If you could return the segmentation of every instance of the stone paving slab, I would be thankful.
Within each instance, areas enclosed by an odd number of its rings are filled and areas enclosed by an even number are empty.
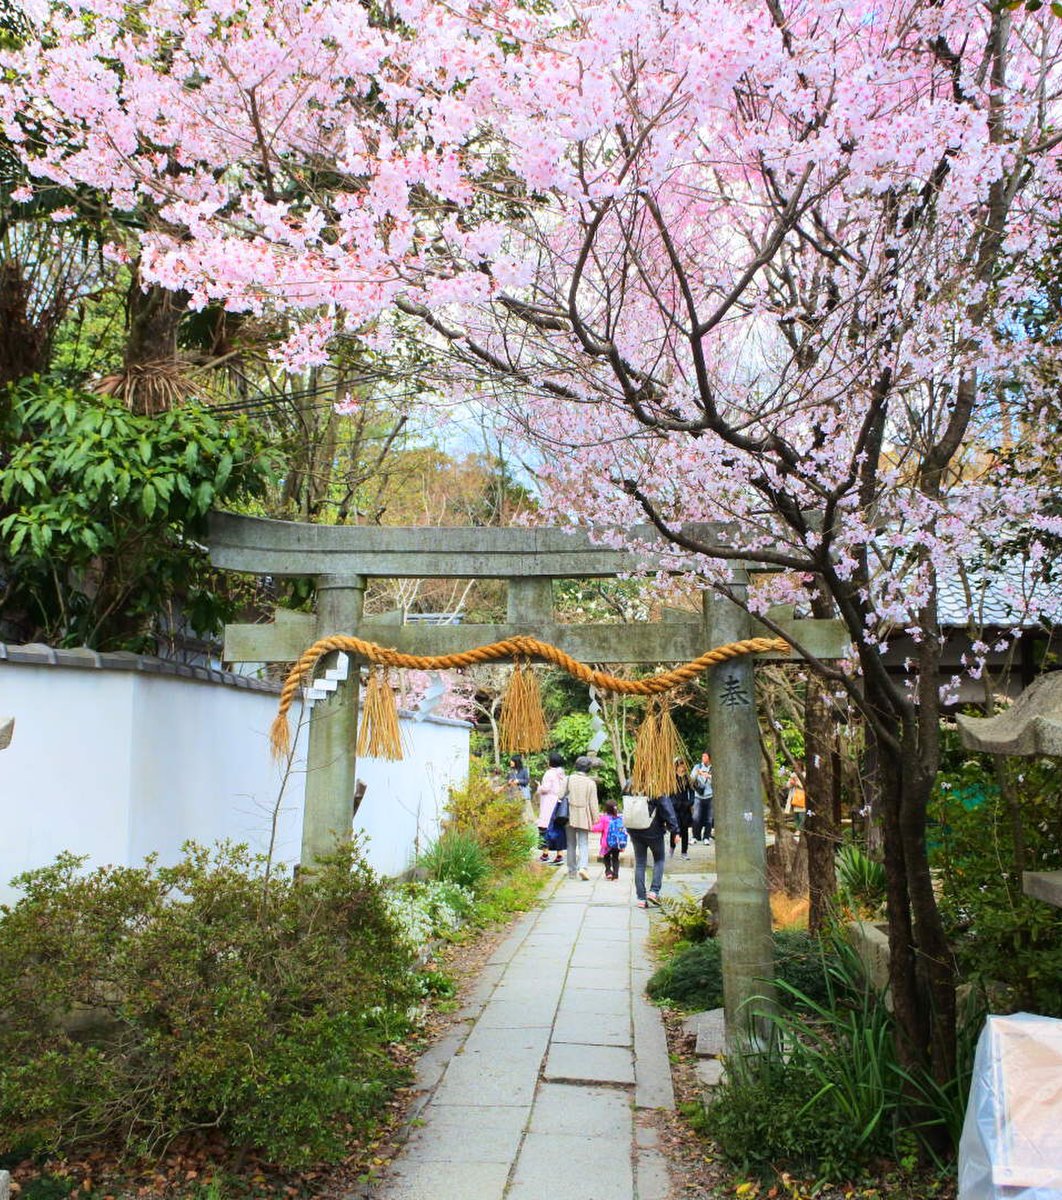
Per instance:
[[[614,990],[629,988],[629,972],[627,966],[591,968],[574,966],[569,969],[567,980],[567,986],[573,989]]]
[[[420,1122],[385,1180],[370,1194],[378,1200],[667,1200],[668,1165],[643,1110],[674,1104],[661,1014],[641,995],[652,967],[645,947],[652,914],[634,907],[629,872],[619,883],[552,878],[545,906],[522,918],[494,952],[462,1009],[464,1020],[429,1050],[418,1065],[415,1110]]]
[[[549,1028],[506,1029],[488,1026],[478,1022],[465,1041],[461,1051],[462,1055],[483,1054],[499,1059],[522,1053],[537,1053],[540,1057],[544,1052],[550,1040]]]
[[[417,1159],[414,1155],[403,1155],[394,1167],[386,1185],[385,1200],[503,1200],[510,1171],[509,1163],[475,1163],[461,1164],[459,1169],[444,1169],[437,1161]],[[541,1191],[537,1200],[543,1200]]]
[[[566,988],[560,998],[558,1014],[573,1013],[588,1013],[603,1016],[616,1016],[630,1014],[630,990],[608,989]]]
[[[545,1080],[570,1080],[580,1082],[598,1082],[618,1084],[632,1084],[636,1082],[632,1052],[624,1047],[552,1042],[543,1073]]]
[[[605,1137],[570,1136],[553,1133],[536,1133],[527,1135],[514,1172],[511,1186],[505,1194],[506,1200],[633,1200],[634,1180],[628,1144],[612,1135]],[[467,1200],[481,1200],[477,1194],[471,1192]]]
[[[668,1200],[671,1194],[670,1174],[666,1157],[659,1150],[642,1150],[637,1153],[635,1166],[637,1200]]]
[[[449,1065],[433,1097],[433,1103],[475,1105],[529,1106],[532,1102],[542,1057],[538,1051],[515,1051],[500,1058],[492,1054],[467,1053],[456,1056]]]
[[[425,1162],[454,1163],[495,1163],[511,1165],[516,1158],[528,1119],[530,1109],[521,1107],[475,1106],[450,1106],[433,1104],[423,1127],[415,1131],[408,1142],[407,1153]]]
[[[632,1116],[628,1096],[621,1089],[589,1086],[577,1086],[546,1082],[540,1086],[531,1114],[528,1133],[551,1133],[578,1132],[586,1136],[613,1136],[618,1139],[629,1139],[631,1134]]]
[[[675,1102],[666,1037],[660,1013],[644,997],[644,976],[639,972],[632,972],[632,978],[639,983],[633,988],[632,1003],[636,1072],[635,1104],[638,1109],[666,1108],[673,1109]]]
[[[633,1047],[633,1032],[629,1013],[617,1016],[603,1016],[598,1014],[563,1012],[558,1015],[553,1027],[552,1043],[573,1043]]]
[[[548,1030],[553,1025],[559,999],[551,996],[525,998],[497,999],[484,1008],[477,1022],[477,1027],[504,1029],[544,1028]]]

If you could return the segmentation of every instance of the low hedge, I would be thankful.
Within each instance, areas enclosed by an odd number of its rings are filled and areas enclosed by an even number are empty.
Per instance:
[[[19,876],[23,898],[0,911],[0,1153],[67,1150],[83,1142],[118,1141],[128,1152],[157,1155],[179,1134],[208,1127],[286,1167],[341,1158],[351,1121],[368,1121],[396,1080],[384,1044],[408,1027],[408,1013],[417,995],[410,945],[399,933],[380,884],[353,844],[297,884],[274,875],[267,885],[262,865],[242,848],[189,846],[176,866],[110,867],[84,872],[84,859],[65,853],[53,865]]]
[[[649,997],[693,1010],[713,1009],[723,1006],[721,948],[718,938],[682,947],[673,958],[654,973],[647,986]],[[776,976],[813,1001],[824,1004],[828,997],[826,972],[833,953],[817,939],[803,930],[781,930],[773,933]],[[793,1006],[799,1002],[783,988],[778,999],[785,1006]]]

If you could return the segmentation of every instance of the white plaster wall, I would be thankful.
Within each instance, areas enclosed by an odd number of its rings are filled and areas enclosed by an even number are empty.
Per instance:
[[[9,882],[19,872],[48,863],[63,849],[89,855],[90,864],[139,864],[148,853],[158,853],[163,863],[175,862],[186,839],[208,844],[227,838],[263,852],[268,848],[272,815],[282,778],[269,753],[268,730],[276,711],[277,697],[219,684],[132,672],[8,663],[0,667],[0,715],[16,717],[14,739],[0,755],[0,903],[17,897]],[[355,826],[366,834],[369,862],[382,874],[400,874],[411,864],[417,850],[435,838],[449,787],[466,778],[469,730],[462,724],[402,718],[407,757],[397,764],[366,759],[358,764],[358,775],[368,786]],[[289,864],[299,861],[304,777],[304,731],[296,744],[295,763],[279,805],[274,859]]]
[[[370,861],[377,870],[388,875],[399,875],[410,866],[418,849],[423,849],[436,837],[450,787],[462,784],[468,776],[468,728],[426,720],[420,724],[404,717],[400,723],[407,752],[401,761],[366,760],[358,764],[357,774],[369,787],[355,820],[355,828],[364,832],[368,839]]]
[[[242,691],[223,685],[162,676],[132,676],[135,687],[130,742],[132,749],[130,808],[129,861],[137,862],[150,852],[158,852],[164,864],[178,860],[182,843],[190,838],[207,845],[224,840],[246,843],[256,853],[268,852],[272,812],[278,805],[282,774],[272,760],[267,733],[276,711],[277,698],[269,693]],[[287,863],[298,862],[301,834],[302,774],[290,779],[279,805],[274,859]]]
[[[0,671],[0,714],[16,718],[11,746],[0,752],[0,903],[16,895],[9,885],[11,878],[22,871],[49,863],[64,849],[87,855],[93,865],[124,861],[128,837],[131,760],[128,736],[132,706],[132,679],[124,674],[6,664]]]

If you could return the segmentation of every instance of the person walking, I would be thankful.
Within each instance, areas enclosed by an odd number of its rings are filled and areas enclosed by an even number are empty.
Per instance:
[[[690,776],[690,782],[693,792],[692,832],[694,841],[701,841],[706,845],[711,841],[714,825],[714,814],[713,809],[714,797],[710,754],[706,750],[702,755],[700,763],[695,766]]]
[[[674,760],[676,779],[675,790],[672,794],[672,801],[678,825],[678,831],[670,833],[670,855],[674,855],[677,843],[681,842],[681,858],[688,859],[689,838],[693,817],[693,793],[685,760],[677,756]]]
[[[605,806],[592,830],[600,834],[600,857],[605,865],[604,879],[609,880],[618,880],[619,855],[628,842],[628,835],[615,804],[609,801]]]
[[[568,777],[564,767],[564,760],[562,755],[555,751],[549,754],[549,767],[544,773],[538,788],[539,812],[536,824],[540,832],[541,849],[540,862],[550,861],[550,850],[554,851],[553,865],[561,865],[564,861],[563,852],[567,847],[566,831],[564,825],[558,825],[554,820],[554,813],[558,802],[567,790]]]
[[[531,802],[530,773],[520,756],[513,756],[509,761],[508,785],[514,795],[522,801],[522,809],[524,820],[530,823],[535,822],[535,814]]]
[[[574,772],[568,780],[569,819],[567,828],[568,842],[567,866],[569,878],[589,879],[589,834],[599,817],[597,798],[597,783],[590,775],[591,759],[583,754],[574,761]]]
[[[785,813],[792,813],[797,837],[799,837],[804,825],[807,810],[806,793],[800,773],[803,768],[803,763],[797,763],[792,772],[787,782],[787,797],[785,807]]]
[[[677,832],[678,824],[670,794],[648,800],[650,823],[646,828],[627,828],[634,855],[634,881],[638,908],[646,908],[648,903],[658,903],[663,880],[665,861],[665,832]],[[653,858],[653,872],[650,888],[646,890],[645,877],[647,858],[651,851]]]

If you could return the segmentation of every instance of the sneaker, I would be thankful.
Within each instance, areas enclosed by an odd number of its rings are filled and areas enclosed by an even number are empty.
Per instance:
[[[585,868],[581,868],[578,872],[579,879],[585,880],[589,880],[589,871]]]
[[[681,858],[684,860],[689,860],[689,854],[685,852],[681,854]]]
[[[563,865],[564,861],[563,857],[557,856],[550,860],[550,865]]]
[[[544,863],[549,861],[549,856],[548,852],[540,855],[539,861]]]
[[[702,844],[706,846],[710,844],[712,838],[708,837],[704,837],[703,840]]]
[[[650,891],[647,896],[648,902],[654,904],[659,904],[659,898],[657,894]]]
[[[643,909],[647,909],[647,900],[636,900],[636,907]]]
[[[604,877],[605,880],[611,880],[615,878],[610,872],[605,872]]]

